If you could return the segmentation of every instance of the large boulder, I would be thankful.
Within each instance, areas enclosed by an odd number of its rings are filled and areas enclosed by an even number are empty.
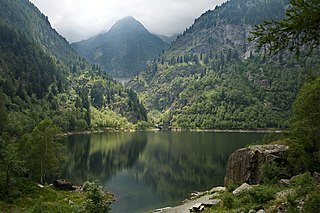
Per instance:
[[[262,179],[261,170],[264,165],[272,162],[273,161],[286,161],[289,147],[285,145],[274,145],[270,144],[268,145],[257,145],[251,146],[247,148],[238,149],[229,157],[227,165],[227,170],[225,178],[225,186],[226,186],[232,183],[237,184],[247,183],[250,184],[259,184]]]

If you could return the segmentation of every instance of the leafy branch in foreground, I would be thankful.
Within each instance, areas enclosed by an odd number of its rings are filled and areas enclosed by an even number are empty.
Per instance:
[[[299,57],[301,48],[303,47],[307,48],[310,52],[315,48],[320,45],[320,0],[290,0],[290,6],[285,13],[287,18],[276,21],[266,21],[259,25],[255,26],[248,41],[253,41],[257,42],[259,50],[263,49],[265,54],[270,55],[274,53],[277,53],[281,50],[288,49],[294,52]]]

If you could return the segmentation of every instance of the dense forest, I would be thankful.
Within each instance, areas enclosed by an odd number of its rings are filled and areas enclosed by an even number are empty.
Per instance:
[[[130,81],[127,88],[111,78],[99,65],[90,63],[75,53],[66,40],[52,28],[46,16],[27,0],[1,0],[0,15],[0,211],[24,211],[26,207],[32,212],[94,212],[98,209],[108,213],[111,198],[96,181],[84,184],[82,194],[60,192],[47,185],[61,176],[61,169],[66,160],[66,148],[59,142],[65,133],[89,131],[121,131],[143,129],[150,127],[189,129],[281,129],[288,130],[285,135],[276,135],[277,142],[290,146],[286,164],[271,164],[264,168],[266,185],[278,189],[275,183],[282,178],[288,178],[301,173],[295,185],[297,193],[287,198],[288,208],[297,209],[299,199],[305,201],[305,208],[311,212],[319,209],[320,197],[319,189],[310,174],[319,171],[320,87],[319,30],[319,0],[304,1],[300,0],[287,0],[231,0],[203,14],[173,42],[170,48],[148,63],[148,67]],[[109,144],[114,155],[106,162],[102,160],[108,153],[96,153],[93,145],[92,150],[81,150],[72,156],[76,162],[74,166],[82,166],[99,170],[101,178],[112,176],[122,166],[133,164],[120,156],[127,154],[141,167],[137,175],[144,178],[151,172],[155,179],[159,171],[155,165],[167,162],[165,149],[152,150],[153,162],[145,159],[137,160],[146,145],[145,139],[135,141],[129,140],[122,144]],[[227,212],[237,207],[236,202],[245,203],[253,197],[266,198],[270,191],[262,186],[261,196],[254,194],[232,200],[226,191],[222,207]],[[199,159],[178,146],[171,149],[182,157],[172,161],[186,168]],[[208,154],[200,156],[206,161],[216,161],[222,165],[222,160]],[[88,163],[79,159],[81,155],[93,155],[93,161]],[[167,168],[172,177],[164,181],[163,185],[170,185],[170,181],[176,178],[175,172]],[[151,164],[150,171],[143,171],[144,164]],[[188,169],[184,169],[184,176],[190,176]],[[130,149],[137,144],[136,153]],[[83,147],[88,146],[88,141],[84,140]],[[71,196],[69,203],[64,199]],[[95,154],[100,161],[94,161]],[[199,171],[205,176],[207,171]],[[86,174],[83,178],[89,178],[90,174]]]
[[[0,165],[0,200],[1,211],[21,211],[26,208],[33,212],[54,211],[58,209],[63,212],[82,211],[91,211],[98,206],[103,211],[108,211],[112,196],[106,193],[97,182],[87,184],[83,193],[76,195],[56,191],[50,187],[42,190],[34,183],[48,184],[60,177],[62,168],[66,160],[66,149],[58,142],[63,134],[67,132],[80,132],[90,130],[130,130],[142,127],[147,120],[145,108],[138,99],[137,94],[121,85],[104,72],[97,65],[91,64],[75,53],[66,40],[53,29],[45,16],[31,3],[26,0],[2,0],[0,10]],[[76,205],[70,206],[62,202],[64,196],[71,196]],[[93,196],[96,200],[92,203]]]
[[[1,9],[0,38],[1,50],[1,101],[4,106],[2,114],[6,116],[5,131],[11,134],[18,135],[31,131],[34,126],[45,118],[49,118],[65,131],[81,131],[89,129],[108,128],[136,128],[132,125],[140,120],[145,121],[146,117],[145,109],[140,103],[135,93],[123,87],[101,71],[100,67],[90,64],[84,59],[76,55],[65,39],[56,33],[51,27],[46,17],[42,14],[28,1],[19,0],[14,1],[5,1]]]
[[[129,87],[138,93],[147,109],[150,121],[157,124],[174,128],[191,129],[258,129],[275,128],[286,129],[288,125],[288,120],[292,114],[291,107],[299,90],[307,76],[317,72],[320,62],[316,54],[312,56],[302,53],[298,62],[295,55],[284,50],[269,58],[265,58],[256,51],[256,45],[248,41],[253,25],[259,23],[263,20],[276,20],[284,16],[284,10],[289,1],[230,1],[223,4],[212,11],[208,11],[195,21],[195,23],[182,34],[178,38],[167,51],[152,63],[147,70],[129,82]]]

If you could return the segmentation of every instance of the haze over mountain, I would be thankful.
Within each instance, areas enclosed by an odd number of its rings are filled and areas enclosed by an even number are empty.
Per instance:
[[[129,16],[115,23],[108,32],[96,36],[90,39],[75,43],[71,45],[79,54],[87,59],[94,64],[98,64],[101,68],[114,77],[131,77],[145,68],[147,63],[157,57],[166,49],[168,48],[169,44],[163,41],[163,40],[152,34],[139,22],[131,16]]]
[[[57,0],[53,1],[35,0],[30,0],[45,14],[48,16],[53,27],[71,43],[90,38],[108,29],[117,21],[124,17],[131,15],[144,24],[149,31],[153,33],[170,36],[177,33],[181,33],[185,29],[191,25],[195,18],[199,17],[206,10],[211,9],[227,0],[203,0],[199,1],[191,0],[163,0],[159,1],[141,0],[94,0],[90,1],[68,0]]]

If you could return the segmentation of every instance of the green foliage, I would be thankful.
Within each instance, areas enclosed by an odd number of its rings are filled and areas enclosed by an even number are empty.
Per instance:
[[[110,78],[96,66],[88,63],[82,58],[77,56],[66,41],[52,29],[46,17],[31,3],[27,1],[15,0],[10,1],[4,0],[0,9],[0,65],[1,69],[0,76],[0,131],[6,131],[11,135],[20,136],[30,131],[41,121],[47,118],[51,119],[65,131],[82,131],[92,128],[90,105],[94,106],[99,110],[104,111],[106,107],[110,110],[120,115],[119,119],[127,118],[127,122],[120,122],[123,128],[140,120],[146,120],[146,114],[143,106],[137,98],[128,98],[130,92]],[[128,99],[132,106],[128,107]],[[129,97],[135,97],[131,93]]]
[[[287,61],[287,66],[272,64],[266,64],[261,61],[248,60],[244,62],[237,61],[231,62],[219,71],[212,67],[213,62],[207,65],[201,64],[197,65],[193,64],[180,64],[171,66],[165,65],[158,65],[158,72],[151,75],[148,70],[139,77],[139,81],[131,81],[129,85],[132,88],[139,88],[142,83],[146,89],[139,93],[143,103],[150,112],[149,119],[156,124],[161,124],[166,121],[170,126],[185,129],[231,129],[229,128],[244,129],[288,128],[288,120],[291,115],[291,106],[302,83],[305,70],[312,64],[306,63],[299,69],[294,67],[298,64],[293,57]]]
[[[57,126],[54,125],[52,121],[48,120],[42,120],[33,130],[31,134],[24,135],[23,140],[21,144],[21,150],[25,150],[22,152],[27,163],[27,167],[31,176],[33,180],[36,180],[43,184],[52,178],[58,177],[61,171],[65,158],[65,148],[55,140],[60,131]]]
[[[84,189],[86,194],[85,207],[85,211],[89,213],[106,213],[111,211],[110,207],[111,201],[110,201],[108,196],[101,185],[96,181],[92,182],[88,182],[84,184]]]
[[[10,200],[6,199],[0,199],[0,212],[45,212],[49,213],[54,212],[80,212],[84,209],[85,193],[78,193],[67,191],[63,191],[57,190],[52,187],[47,185],[43,188],[38,187],[35,183],[28,180],[24,178],[21,178],[16,180],[15,186],[11,188],[12,196]]]
[[[225,208],[232,212],[237,211],[244,211],[246,212],[252,209],[254,209],[258,210],[268,202],[274,199],[275,195],[278,191],[279,189],[273,185],[258,185],[260,186],[256,186],[252,189],[245,191],[239,195],[237,196],[234,195],[230,192],[225,192],[221,195],[222,203],[222,209],[219,209],[220,211]]]
[[[311,192],[306,201],[303,208],[304,208],[304,211],[310,213],[317,213],[319,211],[320,207],[320,195],[319,191],[317,192]]]
[[[263,183],[270,184],[275,184],[281,179],[289,178],[290,174],[288,170],[287,165],[281,164],[278,163],[273,161],[273,162],[269,164],[265,164],[262,169],[262,174],[263,180],[262,178]]]
[[[320,160],[319,156],[320,150],[320,134],[319,136],[320,122],[320,77],[317,78],[306,83],[300,91],[298,96],[294,104],[293,111],[293,116],[290,129],[290,137],[292,138],[292,142],[289,155],[289,162],[294,173],[305,171],[311,171],[311,172],[320,170]]]
[[[240,1],[229,1],[212,11],[208,11],[196,20],[194,24],[181,35],[168,51],[157,60],[135,79],[129,82],[129,87],[138,92],[151,117],[149,119],[156,124],[175,128],[190,129],[263,129],[277,128],[287,129],[289,125],[288,121],[292,113],[292,104],[298,92],[302,85],[308,70],[312,69],[317,71],[320,63],[316,53],[310,57],[301,57],[298,63],[295,56],[285,52],[281,52],[268,60],[259,58],[253,50],[252,44],[248,44],[246,32],[252,29],[246,26],[257,24],[264,20],[277,20],[284,17],[284,11],[289,2],[285,0],[281,1],[274,0],[268,1]],[[225,39],[217,35],[229,35]],[[231,26],[233,33],[229,32]],[[161,119],[157,114],[162,114]]]
[[[320,8],[319,10],[320,0],[290,0],[290,7],[286,11],[286,18],[278,21],[266,21],[260,25],[255,26],[254,31],[252,31],[252,37],[249,39],[258,43],[258,48],[263,48],[265,52],[269,54],[278,52],[281,50],[288,49],[295,52],[298,57],[302,48],[308,48],[311,50],[315,48],[320,45],[320,41],[319,36],[320,28],[319,24],[320,18]]]
[[[4,131],[4,129],[7,123],[7,113],[5,108],[5,104],[6,100],[5,96],[1,90],[0,91],[0,132]]]
[[[13,195],[12,194],[12,190],[14,186],[13,182],[15,178],[21,176],[25,171],[25,162],[22,161],[18,151],[18,149],[17,145],[9,142],[1,137],[0,138],[0,193],[1,191],[0,196],[3,200],[3,198],[8,198]]]
[[[298,212],[294,210],[296,210],[298,205],[299,205],[298,201],[302,199],[305,200],[303,207],[303,211],[306,212],[314,213],[318,212],[319,208],[320,189],[316,182],[310,174],[309,172],[301,174],[300,174],[292,178],[291,183],[292,183],[296,193],[288,197],[288,201],[291,212]]]
[[[232,209],[234,207],[235,203],[235,198],[233,194],[231,193],[224,193],[222,197],[221,196],[222,200],[222,205],[228,209]]]
[[[311,192],[317,189],[317,185],[315,181],[309,172],[305,172],[307,173],[300,174],[298,175],[293,177],[291,183],[292,181],[293,186],[297,189],[297,195],[298,197],[303,196],[305,196]]]

